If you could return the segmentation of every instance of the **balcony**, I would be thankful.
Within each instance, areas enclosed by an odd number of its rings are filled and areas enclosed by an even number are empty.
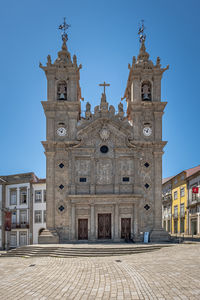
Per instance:
[[[177,219],[178,217],[178,212],[176,212],[172,215],[174,219]]]
[[[172,194],[171,193],[167,193],[169,194],[162,195],[162,201],[165,202],[171,202],[172,200]]]
[[[27,228],[25,229],[29,228],[29,224],[25,222],[21,222],[23,223],[12,223],[11,226],[12,229],[20,229]]]
[[[200,196],[195,195],[195,197],[190,197],[189,200],[189,206],[190,206],[200,203]]]
[[[187,213],[185,211],[181,211],[180,213],[180,217],[183,218],[185,217],[185,213]]]

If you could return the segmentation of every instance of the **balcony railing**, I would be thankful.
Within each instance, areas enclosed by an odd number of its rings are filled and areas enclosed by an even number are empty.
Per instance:
[[[193,205],[199,203],[200,203],[200,196],[195,196],[197,197],[192,197],[194,198],[190,197],[189,200],[189,205]]]
[[[165,202],[173,200],[172,199],[172,194],[164,194],[166,195],[162,195],[162,201]]]
[[[12,229],[16,229],[29,228],[29,224],[25,222],[21,223],[12,223],[11,226]]]
[[[183,217],[181,218],[185,217],[185,213],[187,213],[185,211],[181,211],[180,213],[180,217]]]
[[[178,212],[176,212],[172,215],[174,219],[178,218]]]

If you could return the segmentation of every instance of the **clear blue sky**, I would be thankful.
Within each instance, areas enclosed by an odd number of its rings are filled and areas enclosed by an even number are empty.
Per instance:
[[[1,40],[0,55],[1,60],[0,81],[0,139],[1,143],[0,152],[0,174],[3,175],[33,171],[40,177],[46,177],[45,155],[40,141],[45,140],[45,118],[40,100],[46,100],[46,79],[44,73],[39,67],[39,61],[46,64],[46,58],[49,53],[54,61],[61,46],[60,34],[57,28],[65,16],[70,25],[68,47],[71,55],[76,54],[79,63],[83,65],[80,76],[80,82],[85,103],[89,100],[93,107],[100,101],[101,89],[98,84],[104,80],[112,84],[107,90],[107,100],[116,107],[124,93],[128,76],[128,65],[132,60],[132,56],[137,56],[139,49],[139,45],[137,33],[139,20],[144,19],[147,37],[146,46],[151,58],[155,63],[156,56],[160,56],[162,66],[170,65],[170,69],[164,73],[162,84],[162,101],[168,101],[163,120],[163,139],[168,141],[163,158],[163,176],[167,177],[175,174],[183,170],[200,164],[199,147],[200,78],[199,74],[200,66],[200,40],[199,36],[200,22],[200,0],[154,0],[150,1],[118,0],[31,0],[12,0],[1,2],[0,21],[0,36]]]

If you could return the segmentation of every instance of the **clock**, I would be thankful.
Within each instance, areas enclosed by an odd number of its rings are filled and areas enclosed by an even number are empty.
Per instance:
[[[61,127],[56,130],[58,131],[56,131],[59,136],[65,136],[67,132],[65,128],[63,127]]]
[[[152,133],[152,129],[149,127],[144,127],[143,130],[143,134],[146,136],[150,136]]]

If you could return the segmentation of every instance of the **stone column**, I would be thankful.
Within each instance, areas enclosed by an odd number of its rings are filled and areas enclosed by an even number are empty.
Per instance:
[[[133,220],[132,224],[133,226],[133,230],[132,228],[135,237],[137,238],[138,234],[138,209],[136,204],[134,204],[133,207]]]
[[[95,209],[94,204],[91,204],[90,209],[90,238],[91,240],[95,240]]]
[[[95,164],[95,159],[93,158],[91,158],[91,166],[89,167],[91,167],[90,171],[91,169],[90,184],[90,194],[95,194],[95,169],[96,171]]]
[[[163,152],[154,152],[154,176],[155,180],[154,191],[154,229],[158,229],[162,228],[162,156]]]
[[[54,74],[48,74],[47,81],[47,97],[48,101],[54,101],[55,99],[55,94],[56,96],[55,89],[56,86],[55,81]]]
[[[21,188],[17,187],[17,205],[16,206],[18,207],[20,204],[20,189]],[[20,217],[19,213],[20,215],[20,211],[17,207],[17,209],[16,214],[17,212],[16,221],[18,225],[20,222]]]
[[[114,236],[114,240],[117,241],[119,240],[119,205],[117,202],[115,205],[114,211],[115,225]]]
[[[155,124],[155,140],[157,141],[161,141],[162,139],[162,120],[163,112],[154,112]]]
[[[71,239],[74,240],[75,240],[76,228],[76,222],[75,217],[76,219],[75,212],[75,204],[72,204],[71,207]]]
[[[119,159],[118,161],[116,156],[115,156],[113,168],[113,175],[114,173],[113,177],[114,193],[117,194],[119,194],[119,187],[120,183],[119,180],[120,182],[119,177],[119,170],[117,170]]]
[[[53,152],[45,152],[47,160],[46,171],[47,176],[46,183],[46,195],[47,199],[46,204],[46,210],[47,220],[46,224],[48,229],[54,229],[55,227],[55,201],[54,196],[55,198],[54,189],[54,159],[55,153]]]

